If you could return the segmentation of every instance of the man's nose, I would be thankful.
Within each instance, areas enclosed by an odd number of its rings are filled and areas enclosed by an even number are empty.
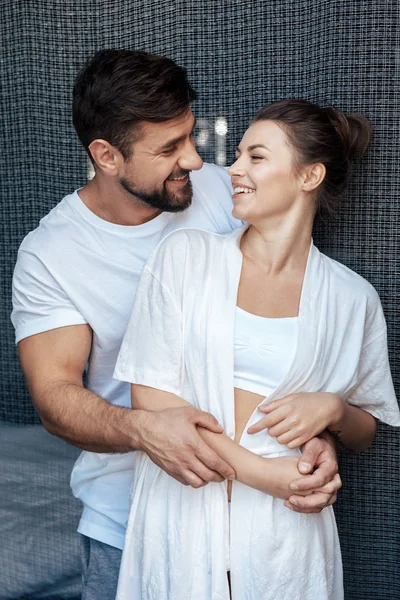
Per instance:
[[[184,170],[190,171],[191,170],[199,170],[203,164],[203,160],[197,152],[193,141],[191,139],[185,147],[178,161],[179,166]]]

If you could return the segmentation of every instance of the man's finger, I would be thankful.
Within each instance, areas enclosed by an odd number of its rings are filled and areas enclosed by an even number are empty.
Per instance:
[[[300,479],[297,479],[290,483],[289,487],[293,492],[300,491],[313,491],[321,488],[334,478],[331,474],[325,475],[323,471],[319,468],[312,474],[304,476]]]
[[[326,479],[325,483],[333,478],[338,469],[336,458],[336,455],[331,447],[326,440],[318,437],[314,437],[305,444],[300,458],[298,467],[300,472],[303,474],[311,473],[317,466],[325,471],[325,473],[330,474]]]
[[[300,458],[298,467],[300,472],[303,474],[311,473],[316,466],[320,458],[322,452],[324,448],[324,443],[320,438],[316,437],[308,441],[305,445],[302,451],[302,455]],[[332,473],[332,479],[334,474]]]
[[[214,433],[223,433],[223,428],[218,422],[216,418],[210,413],[203,411],[197,410],[194,417],[194,422],[195,424],[204,428]]]
[[[316,463],[320,453],[320,448],[313,448],[309,443],[304,449],[300,458],[298,468],[301,473],[306,474],[312,472],[316,465]]]
[[[332,481],[329,482],[322,487],[314,491],[330,494],[330,495],[336,493],[342,486],[342,482],[339,474],[337,473]]]
[[[294,512],[296,512],[302,514],[314,514],[322,512],[322,508],[314,508],[300,509],[292,504],[287,500],[286,500],[284,504],[285,506]]]
[[[196,455],[199,460],[204,465],[211,471],[215,472],[222,476],[223,479],[236,479],[236,474],[233,468],[227,463],[222,459],[201,439],[196,449]]]
[[[184,480],[186,485],[188,485],[194,488],[199,488],[204,486],[207,482],[200,478],[197,474],[192,471],[188,470],[184,470],[182,474]]]
[[[329,457],[319,463],[320,457],[318,452],[314,458],[313,451],[304,451],[299,460],[298,469],[302,474],[306,474],[312,472],[314,468],[318,467],[317,471],[323,479],[321,485],[323,485],[333,478],[338,470],[338,466],[337,462],[329,458]]]
[[[293,506],[293,510],[301,512],[307,511],[318,512],[324,508],[330,505],[336,501],[336,494],[326,494],[321,492],[317,492],[306,496],[301,496],[293,495],[288,498],[288,502]]]
[[[189,468],[192,472],[204,482],[204,484],[211,482],[216,482],[220,483],[226,478],[221,475],[217,471],[209,469],[202,461],[196,457],[190,461]]]

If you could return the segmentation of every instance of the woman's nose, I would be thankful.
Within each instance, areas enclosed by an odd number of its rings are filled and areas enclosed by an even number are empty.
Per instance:
[[[231,177],[234,176],[243,176],[245,172],[239,161],[241,160],[237,159],[228,169],[228,173]]]

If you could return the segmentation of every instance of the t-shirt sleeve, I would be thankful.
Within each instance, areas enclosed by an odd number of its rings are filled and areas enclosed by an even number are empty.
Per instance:
[[[36,254],[20,249],[13,276],[12,293],[13,310],[11,315],[11,319],[15,329],[16,343],[27,337],[57,328],[67,326],[84,324],[87,322],[68,297],[48,268]]]
[[[357,378],[355,383],[346,396],[347,402],[368,412],[381,421],[393,426],[400,426],[400,412],[393,385],[390,368],[387,343],[386,323],[379,298],[377,294],[372,303],[373,305],[366,320],[363,346],[360,355]]]
[[[219,187],[222,192],[217,195],[221,211],[225,213],[227,217],[230,228],[234,229],[244,224],[244,222],[235,218],[232,214],[233,204],[232,197],[233,191],[231,183],[231,179],[229,175],[226,167],[220,167],[214,166],[215,173],[219,180]]]
[[[114,378],[119,380],[151,387],[181,396],[183,365],[182,367],[183,354],[182,315],[180,307],[169,289],[160,283],[157,277],[145,267],[138,286],[132,311],[127,330],[122,343],[114,372]]]
[[[215,222],[215,231],[225,233],[234,229],[244,224],[244,222],[235,218],[232,214],[233,205],[232,196],[233,191],[229,174],[228,176],[227,168],[213,164],[205,163],[203,167],[200,171],[194,171],[190,174],[196,195],[200,197],[203,208],[209,215],[210,219]]]

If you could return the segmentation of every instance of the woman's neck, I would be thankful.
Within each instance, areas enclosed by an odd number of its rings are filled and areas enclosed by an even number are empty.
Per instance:
[[[304,270],[306,265],[312,238],[312,230],[314,214],[303,214],[302,218],[290,221],[286,218],[272,222],[267,220],[262,223],[252,223],[243,236],[241,242],[241,250],[245,258],[255,263],[265,272],[272,274],[278,274],[283,271]]]

